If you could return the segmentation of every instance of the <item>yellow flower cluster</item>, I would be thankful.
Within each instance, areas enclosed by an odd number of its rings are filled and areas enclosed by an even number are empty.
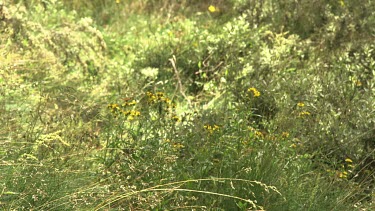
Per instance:
[[[345,160],[345,164],[347,165],[345,165],[347,169],[351,169],[347,171],[351,171],[354,167],[353,162],[350,158],[346,158]]]
[[[163,92],[158,92],[154,93],[150,92],[146,92],[147,100],[147,104],[149,105],[156,106],[156,107],[158,110],[159,114],[168,115],[170,119],[177,123],[177,122],[181,122],[181,120],[179,116],[177,115],[175,110],[176,108],[176,104],[172,102],[172,100],[166,96],[165,95]]]
[[[255,136],[259,138],[264,138],[264,134],[260,131],[255,131]]]
[[[287,138],[291,135],[287,132],[282,132],[281,137],[283,138]]]
[[[182,144],[180,143],[173,143],[173,145],[172,145],[174,150],[177,151],[184,148],[186,147]]]
[[[165,143],[171,146],[172,146],[173,151],[177,151],[182,149],[186,147],[182,144],[177,142],[173,142],[169,139],[165,139],[164,142]]]
[[[310,116],[311,115],[310,112],[306,111],[303,111],[299,113],[299,117]]]
[[[260,138],[264,138],[266,134],[266,133],[263,132],[256,129],[252,127],[249,127],[247,128],[255,134],[255,137]]]
[[[252,87],[247,90],[247,91],[252,93],[254,97],[259,97],[261,94],[260,93],[256,88]]]
[[[219,126],[215,124],[213,125],[212,126],[207,124],[208,125],[204,125],[204,129],[205,129],[211,134],[215,133],[214,132],[219,130],[221,128]]]
[[[176,122],[181,122],[180,116],[179,118],[177,115],[173,115],[172,117],[172,121],[173,120]]]
[[[133,120],[135,116],[136,117],[140,116],[140,112],[135,110],[131,110],[127,111],[123,111],[123,115],[128,116],[128,120]]]
[[[343,179],[347,178],[348,172],[346,171],[341,171],[343,172],[339,172],[338,175],[339,177]]]
[[[303,117],[309,116],[312,114],[308,111],[306,111],[305,107],[305,103],[303,102],[298,102],[296,105],[298,113],[298,117],[304,118]]]
[[[140,116],[141,115],[140,111],[129,109],[129,107],[132,107],[136,105],[136,101],[134,100],[130,101],[126,100],[127,101],[120,105],[116,103],[110,104],[109,103],[108,107],[113,115],[114,114],[116,118],[118,115],[122,115],[126,117],[127,117],[128,120],[132,120],[136,117]]]
[[[108,107],[111,111],[113,113],[115,113],[121,110],[120,105],[116,104],[109,104]]]
[[[328,169],[327,172],[331,174],[333,176],[337,177],[341,179],[347,179],[349,173],[351,173],[354,168],[353,163],[352,165],[353,161],[349,158],[346,158],[345,160],[345,164],[342,164],[339,169],[340,170],[332,170]]]
[[[148,103],[150,104],[163,103],[165,104],[167,108],[175,108],[176,106],[169,98],[165,96],[163,92],[155,92],[157,93],[146,92],[146,94],[148,98]]]

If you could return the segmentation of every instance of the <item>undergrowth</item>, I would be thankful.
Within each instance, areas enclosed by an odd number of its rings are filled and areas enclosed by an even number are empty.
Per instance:
[[[0,85],[0,207],[5,210],[306,210],[371,210],[374,205],[375,151],[374,46],[370,41],[373,35],[374,21],[371,8],[375,6],[371,1],[360,2],[367,8],[360,15],[358,4],[347,1],[319,1],[314,5],[286,0],[280,1],[154,1],[150,0],[134,1],[76,1],[0,1]]]

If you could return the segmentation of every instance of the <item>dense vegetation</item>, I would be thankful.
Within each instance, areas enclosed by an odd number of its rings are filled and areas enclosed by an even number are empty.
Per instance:
[[[56,0],[0,0],[0,116],[0,208],[6,210],[274,210],[374,210],[375,153],[375,0],[318,0],[314,1],[270,0],[253,1],[239,0],[190,1],[124,0],[94,0],[90,1]]]

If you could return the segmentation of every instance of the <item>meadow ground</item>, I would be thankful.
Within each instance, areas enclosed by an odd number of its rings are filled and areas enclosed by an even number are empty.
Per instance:
[[[374,210],[375,146],[375,56],[373,39],[375,32],[375,3],[371,1],[329,1],[299,2],[288,0],[243,1],[239,0],[215,1],[98,0],[86,1],[55,0],[13,1],[0,2],[0,193],[0,208],[6,210],[299,210]]]

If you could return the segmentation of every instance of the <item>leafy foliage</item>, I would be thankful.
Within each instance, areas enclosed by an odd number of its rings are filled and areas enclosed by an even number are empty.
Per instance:
[[[182,209],[223,210],[369,210],[374,205],[375,153],[374,46],[371,42],[374,26],[373,1],[292,1],[288,0],[242,1],[155,1],[151,0],[131,1],[122,0],[64,1],[47,0],[43,1],[11,1],[0,4],[0,85],[1,139],[0,150],[0,207],[5,209],[30,210],[90,209],[99,210],[163,210]]]

